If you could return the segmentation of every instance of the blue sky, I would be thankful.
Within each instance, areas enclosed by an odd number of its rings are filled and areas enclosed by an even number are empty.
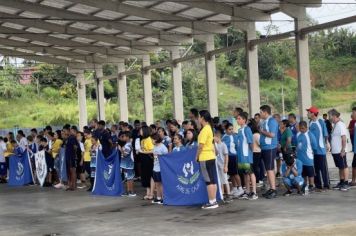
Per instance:
[[[323,5],[318,8],[308,8],[307,13],[319,23],[323,23],[343,18],[351,16],[356,15],[356,0],[323,0]],[[272,15],[272,20],[272,24],[278,26],[280,32],[284,32],[293,30],[294,26],[293,21],[287,21],[293,19],[282,13],[277,13]],[[257,23],[257,30],[265,34],[266,32],[265,28],[269,26],[271,22],[266,22],[262,23]],[[350,28],[354,31],[356,31],[356,23],[343,26],[344,27]],[[338,3],[340,4],[333,4]]]

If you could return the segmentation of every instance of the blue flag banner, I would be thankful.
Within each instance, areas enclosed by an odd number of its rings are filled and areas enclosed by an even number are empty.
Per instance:
[[[200,165],[195,160],[197,149],[195,146],[195,148],[186,150],[179,152],[173,152],[159,157],[163,189],[163,200],[165,205],[201,205],[208,202],[208,197],[206,185],[200,170]],[[217,199],[221,200],[219,190],[217,194]]]
[[[9,171],[9,183],[8,181],[9,186],[22,186],[28,184],[29,184],[33,181],[31,172],[29,156],[27,151],[24,151],[24,152],[13,155],[8,158],[10,158]]]
[[[117,149],[115,149],[109,157],[105,158],[101,150],[98,150],[94,185],[92,193],[95,195],[114,196],[121,196],[123,191],[123,187],[120,170],[120,166],[119,157]]]

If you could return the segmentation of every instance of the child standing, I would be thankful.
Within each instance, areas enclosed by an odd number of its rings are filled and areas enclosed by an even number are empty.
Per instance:
[[[174,147],[172,151],[173,152],[177,152],[184,151],[185,149],[185,147],[183,145],[183,139],[182,135],[181,135],[177,133],[178,134],[175,134],[173,139]]]
[[[90,188],[86,191],[91,191],[93,190],[96,171],[96,166],[98,151],[100,147],[99,141],[97,137],[93,136],[92,136],[91,140],[92,144],[90,154],[91,158],[90,165],[90,181],[91,185]]]
[[[228,163],[229,159],[228,154],[228,150],[226,144],[221,141],[222,133],[221,129],[216,129],[214,133],[215,133],[214,138],[214,143],[217,155],[217,159],[216,159],[218,175],[219,176],[222,187],[222,191],[224,196],[224,200],[225,202],[229,202],[232,200],[230,196],[230,188],[227,175],[228,169]]]
[[[307,186],[307,179],[309,183],[309,191],[311,192],[315,190],[314,185],[314,178],[315,174],[314,167],[314,157],[313,150],[315,150],[317,146],[316,145],[316,141],[315,137],[312,133],[308,131],[308,127],[306,122],[302,120],[299,124],[299,132],[297,136],[297,157],[303,164],[303,168],[302,175],[304,179],[304,186],[303,191],[305,191],[305,187]]]
[[[233,124],[230,123],[226,125],[225,135],[222,138],[222,140],[226,145],[228,149],[229,154],[228,168],[228,172],[227,172],[231,179],[232,183],[232,189],[231,193],[234,197],[238,197],[242,195],[244,192],[242,188],[241,180],[237,170],[238,166],[237,157],[237,151],[236,149],[238,140],[237,139],[237,135],[238,134],[234,133],[234,128]]]
[[[185,132],[185,136],[186,142],[185,147],[189,149],[191,149],[195,147],[197,147],[197,137],[196,133],[194,129],[187,129]]]
[[[167,148],[163,143],[163,141],[159,134],[156,134],[153,136],[154,146],[155,144],[153,153],[154,157],[153,177],[154,183],[154,187],[157,191],[156,196],[152,202],[152,203],[159,204],[163,204],[163,197],[162,182],[160,168],[159,159],[161,155],[164,155],[168,153],[168,149]]]
[[[120,166],[126,180],[127,188],[127,192],[122,195],[126,195],[130,197],[135,197],[136,195],[134,192],[134,185],[133,180],[135,176],[134,167],[133,149],[132,144],[130,138],[130,132],[128,131],[122,131],[119,135],[119,143],[120,141],[126,144],[122,148],[119,144],[118,146],[121,154],[121,161]]]
[[[251,129],[246,125],[248,117],[248,114],[245,112],[241,112],[237,118],[237,122],[240,127],[237,137],[238,137],[238,144],[237,148],[238,154],[238,165],[239,169],[244,175],[245,182],[246,186],[246,192],[240,197],[243,199],[254,200],[258,199],[258,195],[256,193],[256,178],[252,168],[253,160],[253,135]],[[252,193],[251,190],[251,182],[252,184]]]
[[[0,136],[0,183],[7,183],[6,179],[7,173],[6,161],[4,155],[4,154],[6,150],[6,145],[4,141],[4,138]]]

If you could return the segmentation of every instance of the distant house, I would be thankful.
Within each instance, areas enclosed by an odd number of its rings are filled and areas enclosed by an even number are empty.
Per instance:
[[[25,85],[30,84],[32,80],[32,74],[37,71],[37,68],[33,67],[27,67],[29,68],[25,68],[21,69],[21,73],[20,74],[21,78],[20,80],[20,84]]]

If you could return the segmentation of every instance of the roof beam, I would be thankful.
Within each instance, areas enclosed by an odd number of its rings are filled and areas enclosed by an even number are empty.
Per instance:
[[[14,50],[0,48],[0,54],[7,56],[11,56],[28,60],[33,60],[48,63],[52,64],[56,64],[67,65],[68,63],[68,61],[52,57],[44,56],[34,55],[30,53],[21,52]]]
[[[42,46],[35,45],[28,42],[26,43],[19,41],[9,39],[1,38],[0,39],[0,44],[6,46],[20,48],[33,51],[39,53],[43,53],[44,49],[48,53],[53,55],[54,56],[61,56],[71,58],[75,60],[77,60],[94,63],[106,63],[107,59],[92,55],[82,55],[76,52],[68,51],[60,49]]]
[[[97,7],[106,10],[114,11],[130,15],[137,16],[153,20],[154,21],[160,21],[167,22],[174,25],[179,26],[185,27],[193,29],[213,33],[227,33],[227,27],[222,26],[220,25],[202,21],[195,21],[191,19],[166,13],[135,6],[126,4],[121,2],[121,1],[101,0],[99,2],[96,0],[70,0],[73,2],[82,4]]]
[[[240,17],[247,20],[258,21],[268,21],[271,19],[270,15],[265,13],[248,8],[244,8],[236,6],[232,6],[227,4],[216,2],[213,0],[207,0],[203,2],[201,1],[194,1],[178,0],[175,2],[181,2],[181,4],[187,5],[191,7],[198,8],[214,12],[221,14],[237,17]],[[237,14],[242,14],[240,15],[235,15]]]
[[[142,27],[142,26],[119,22],[110,20],[106,20],[102,18],[94,16],[89,16],[84,14],[72,12],[66,10],[43,5],[37,3],[25,2],[21,0],[10,0],[12,1],[4,0],[0,0],[0,5],[11,7],[19,8],[19,9],[37,13],[42,14],[53,17],[57,17],[61,19],[68,20],[75,22],[88,23],[107,28],[110,24],[110,27],[121,31],[128,32],[140,35],[143,35],[147,37],[160,38],[170,41],[175,42],[182,42],[191,41],[191,37],[188,37],[184,35],[176,34],[161,35],[161,31]]]
[[[322,0],[312,0],[308,2],[309,1],[301,0],[285,0],[280,4],[283,5],[283,3],[287,3],[288,5],[288,3],[300,5],[307,7],[321,7],[322,5]]]
[[[41,19],[35,19],[27,18],[29,19],[19,18],[14,15],[9,14],[0,12],[0,18],[4,21],[8,22],[22,25],[28,27],[33,27],[58,33],[62,34],[66,34],[79,36],[94,40],[108,43],[120,46],[133,47],[137,48],[141,50],[153,50],[157,49],[157,46],[151,45],[147,43],[135,41],[125,40],[108,34],[98,33],[91,31],[84,30],[75,28],[69,26],[63,25],[47,22]]]
[[[58,38],[55,37],[42,34],[38,34],[25,31],[21,30],[14,29],[2,26],[0,26],[0,33],[3,34],[9,34],[7,35],[16,34],[18,37],[28,39],[34,41],[38,41],[51,44],[52,45],[62,46],[69,47],[75,49],[79,49],[87,51],[94,53],[99,53],[105,55],[115,56],[122,57],[128,57],[131,55],[130,52],[115,50],[110,48],[106,48],[102,46],[96,46],[89,44],[81,43],[70,40]]]

